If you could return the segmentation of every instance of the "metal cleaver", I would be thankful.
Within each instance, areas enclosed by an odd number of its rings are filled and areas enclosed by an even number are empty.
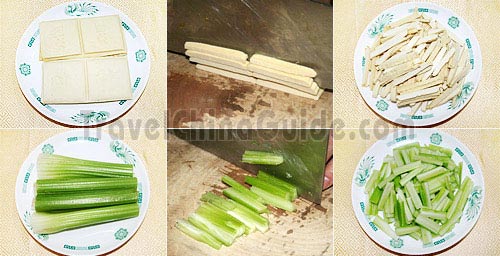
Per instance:
[[[169,0],[167,4],[168,17],[167,40],[167,46],[169,51],[185,54],[184,43],[188,41],[195,41],[245,51],[249,56],[258,53],[310,67],[316,70],[318,74],[315,80],[320,87],[331,90],[333,86],[333,12],[332,1],[324,0],[313,1],[309,0]]]
[[[241,168],[255,174],[258,170],[262,170],[274,176],[289,182],[297,187],[299,196],[316,203],[320,205],[324,176],[326,156],[329,134],[329,130],[323,129],[311,130],[305,129],[275,130],[265,129],[172,129],[170,133]],[[278,166],[262,165],[254,165],[241,162],[241,158],[245,150],[254,150],[272,152],[280,154],[284,157],[284,162]]]

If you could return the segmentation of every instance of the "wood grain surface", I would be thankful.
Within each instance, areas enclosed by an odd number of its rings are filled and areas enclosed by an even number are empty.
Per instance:
[[[268,216],[270,223],[270,228],[268,232],[264,233],[257,232],[238,238],[231,247],[224,247],[219,251],[213,249],[188,237],[174,227],[176,220],[186,218],[190,213],[194,212],[200,203],[199,199],[206,191],[221,191],[225,186],[220,180],[225,173],[241,182],[245,175],[250,175],[243,170],[227,162],[169,134],[168,139],[167,207],[167,249],[168,255],[316,255],[333,255],[333,199],[332,188],[325,190],[323,194],[321,206],[312,203],[301,199],[296,199],[297,211],[293,213],[287,213],[273,209]]]
[[[183,55],[168,53],[167,107],[167,128],[174,128],[182,127],[201,128],[327,128],[331,127],[333,116],[333,96],[331,92],[324,92],[318,101],[307,99],[279,91],[265,88],[261,86],[217,75],[195,68],[195,64],[189,62],[187,58]]]

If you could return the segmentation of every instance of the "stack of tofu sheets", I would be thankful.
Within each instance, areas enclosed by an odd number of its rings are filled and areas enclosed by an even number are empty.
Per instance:
[[[317,74],[316,71],[308,67],[266,56],[259,54],[254,54],[248,61],[248,55],[242,51],[196,42],[185,42],[186,54],[191,62],[197,63],[196,66],[199,69],[235,79],[244,81],[310,99],[318,100],[323,92],[314,80]]]
[[[45,104],[70,104],[103,102],[132,99],[132,95],[126,45],[120,19],[117,15],[99,17],[45,21],[40,23],[40,58],[42,62],[42,97],[41,101]]]

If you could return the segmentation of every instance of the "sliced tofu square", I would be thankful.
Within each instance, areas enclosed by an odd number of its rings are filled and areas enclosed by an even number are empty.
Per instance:
[[[40,60],[54,59],[82,54],[80,39],[78,20],[76,19],[68,19],[64,20],[45,21],[40,23],[39,27],[40,31]]]
[[[127,100],[132,98],[132,92],[129,71],[128,61],[126,56],[120,57],[113,57],[89,59],[87,61],[88,85],[88,98],[89,102],[103,102],[119,100]]]
[[[81,103],[86,102],[86,81],[85,60],[64,60],[66,61],[44,62],[42,69],[43,70],[42,77],[42,102],[45,104]]]
[[[112,15],[110,16],[105,16],[92,18],[80,19],[80,23],[84,54],[108,53],[110,55],[126,53],[126,45],[124,35],[121,26],[121,22],[118,15]]]

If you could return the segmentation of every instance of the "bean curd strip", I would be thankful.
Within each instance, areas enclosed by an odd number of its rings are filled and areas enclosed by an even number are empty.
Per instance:
[[[373,45],[365,48],[365,55],[367,59],[363,73],[362,86],[372,89],[372,96],[386,98],[400,107],[410,107],[409,115],[413,116],[420,110],[424,112],[440,106],[450,101],[455,105],[471,66],[468,53],[463,43],[450,33],[436,21],[415,9],[412,14],[386,26],[384,31],[378,35]]]

